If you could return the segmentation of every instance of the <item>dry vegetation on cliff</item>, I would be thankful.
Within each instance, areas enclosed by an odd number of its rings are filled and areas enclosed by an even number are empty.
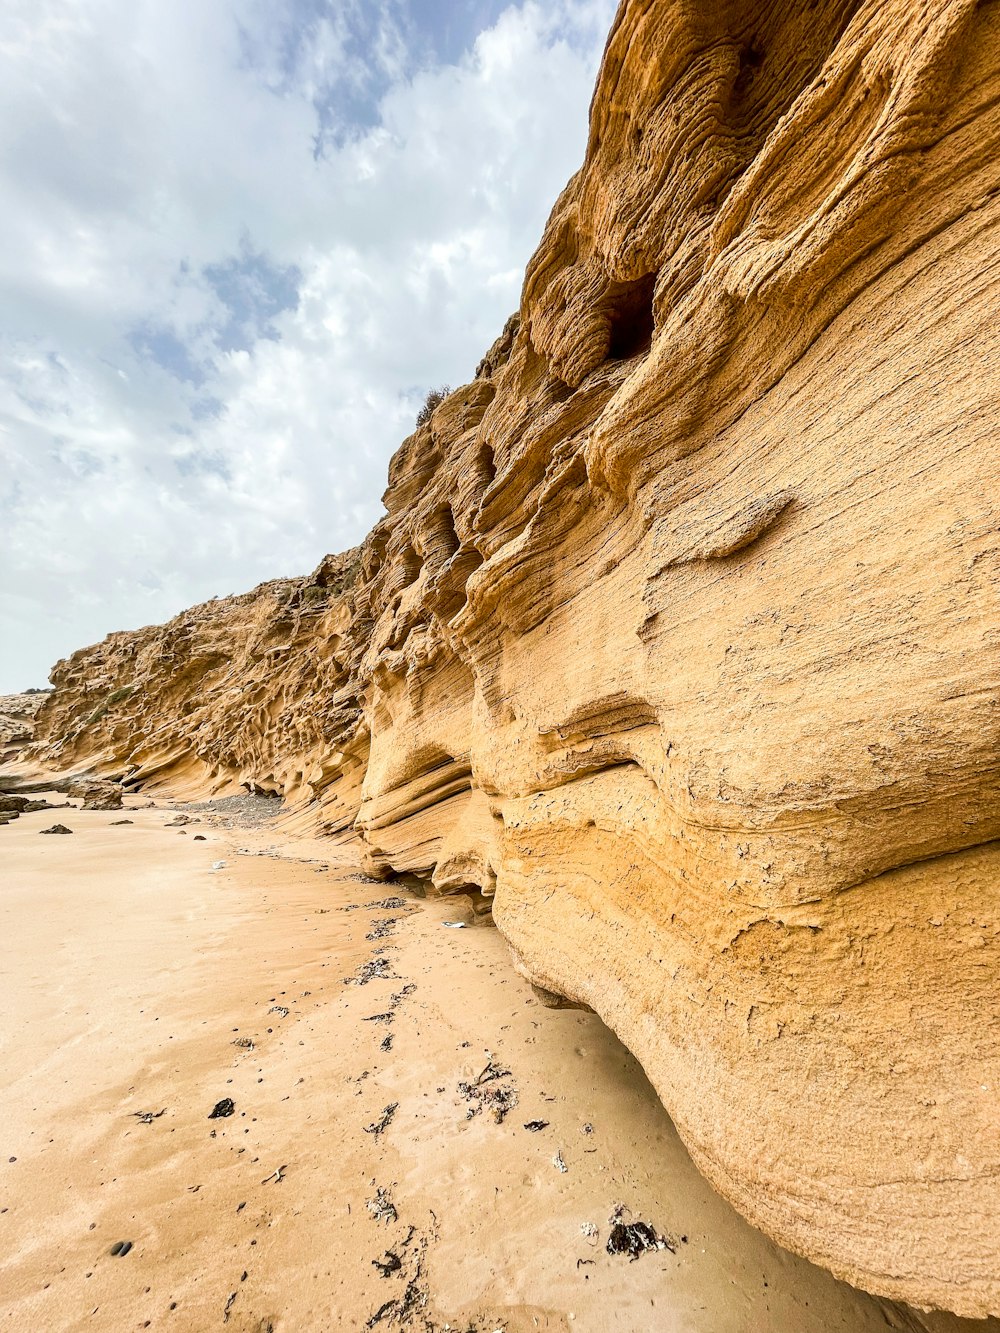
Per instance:
[[[968,0],[816,0],[793,3],[624,0],[614,24],[594,99],[586,161],[560,197],[526,275],[521,308],[469,383],[449,395],[403,444],[391,462],[385,516],[357,551],[325,561],[314,574],[192,609],[164,626],[114,636],[56,666],[35,757],[192,792],[277,791],[325,832],[361,838],[369,870],[418,874],[438,891],[478,888],[530,978],[594,1008],[640,1059],[702,1171],[749,1218],[781,1242],[873,1292],[975,1316],[1000,1311],[1000,1078],[996,597],[1000,579],[995,451],[1000,117],[1000,6]]]

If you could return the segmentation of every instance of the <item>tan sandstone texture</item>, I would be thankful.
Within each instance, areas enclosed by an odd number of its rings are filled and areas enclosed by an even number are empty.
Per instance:
[[[194,608],[164,626],[115,635],[55,667],[34,760],[189,791],[263,789],[339,838],[360,835],[370,870],[418,874],[439,892],[478,887],[526,974],[541,987],[593,1007],[640,1059],[701,1170],[748,1218],[785,1245],[872,1292],[974,1316],[1000,1312],[1000,767],[998,753],[1000,535],[996,451],[1000,165],[1000,4],[958,0],[624,0],[613,26],[594,98],[585,163],[560,196],[527,274],[520,308],[469,384],[450,395],[392,459],[384,518],[359,548],[300,578]]]

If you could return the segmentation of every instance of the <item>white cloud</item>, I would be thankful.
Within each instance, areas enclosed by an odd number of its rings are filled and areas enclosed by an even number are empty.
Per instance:
[[[0,278],[5,316],[0,333],[0,520],[0,690],[39,683],[54,659],[113,630],[162,619],[195,601],[312,567],[324,553],[357,542],[378,515],[388,456],[410,427],[422,388],[466,379],[518,300],[521,274],[556,194],[581,161],[593,75],[614,7],[612,0],[511,4],[456,65],[427,64],[401,0],[368,7],[365,32],[374,33],[370,70],[357,70],[349,25],[358,7],[315,0],[177,0],[166,6],[123,0],[9,0],[0,19]],[[379,95],[361,114],[357,98],[374,87]]]

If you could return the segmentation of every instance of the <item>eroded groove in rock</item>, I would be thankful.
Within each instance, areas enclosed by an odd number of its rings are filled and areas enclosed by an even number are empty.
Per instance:
[[[439,893],[477,886],[535,984],[598,1011],[640,1058],[703,1171],[747,1216],[785,1244],[876,1293],[974,1316],[1000,1312],[1000,913],[1000,797],[997,599],[1000,577],[994,409],[1000,384],[1000,6],[961,0],[716,1],[624,0],[614,24],[594,100],[586,161],[560,197],[527,272],[521,306],[468,385],[451,394],[393,457],[383,519],[357,551],[326,560],[314,574],[192,609],[165,626],[114,636],[58,665],[38,722],[44,760],[202,792],[249,784],[284,795],[292,817],[361,842],[370,871],[418,875]]]

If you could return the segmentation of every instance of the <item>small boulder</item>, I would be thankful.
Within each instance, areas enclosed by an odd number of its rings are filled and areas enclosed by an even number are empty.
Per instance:
[[[56,824],[51,827],[39,831],[43,834],[70,834],[74,831],[61,824]]]
[[[101,779],[80,779],[69,785],[68,794],[74,798],[82,799],[82,809],[87,810],[117,810],[122,808],[122,788],[119,784]]]

